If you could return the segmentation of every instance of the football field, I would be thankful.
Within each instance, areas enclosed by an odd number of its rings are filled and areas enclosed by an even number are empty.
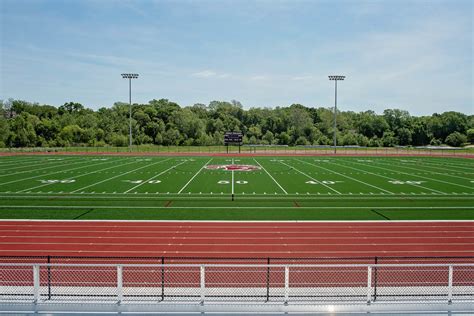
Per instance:
[[[418,157],[379,157],[287,156],[263,157],[237,156],[233,157],[171,156],[150,156],[33,155],[29,156],[0,156],[0,218],[70,219],[211,220],[402,220],[406,219],[463,220],[474,218],[474,160],[462,158]]]

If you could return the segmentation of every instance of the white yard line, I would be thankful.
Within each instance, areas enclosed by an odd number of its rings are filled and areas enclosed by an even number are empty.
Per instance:
[[[434,161],[430,161],[429,163],[432,164],[439,165],[437,166],[442,166],[446,165],[457,168],[472,170],[472,166],[471,168],[468,164],[461,164],[463,165],[450,163],[443,161],[439,163]],[[429,162],[425,162],[424,160],[412,160],[418,162],[428,163]]]
[[[163,174],[174,168],[187,162],[188,161],[184,161],[171,167],[150,178],[139,184],[135,186],[124,192],[122,193],[127,193],[139,187],[144,184],[148,183],[148,181],[150,181]]]
[[[167,161],[171,159],[172,158],[168,158],[168,159],[158,161],[154,163],[148,164],[144,166],[140,167],[118,175],[99,181],[89,185],[75,190],[70,192],[70,193],[74,193],[85,189],[96,185],[122,176],[136,171],[153,165]]]
[[[344,177],[363,184],[382,191],[386,192],[390,194],[394,194],[393,192],[383,189],[379,187],[365,182],[349,176],[342,174],[327,168],[311,163],[307,162],[303,160],[295,159],[298,161],[314,166],[333,173]]]
[[[424,167],[447,171],[460,173],[461,172],[467,173],[465,172],[467,171],[461,170],[449,169],[452,168],[456,168],[455,166],[449,165],[446,166],[444,165],[433,163],[421,160],[398,160],[402,163],[409,163],[413,165],[418,163],[419,165]],[[460,168],[465,169],[467,169],[472,172],[473,168],[464,167],[460,167]]]
[[[124,164],[116,165],[103,169],[101,169],[83,174],[72,177],[69,177],[62,180],[70,180],[78,178],[106,170],[107,170],[135,163],[137,163],[136,161],[132,161]],[[59,184],[57,183],[48,183],[44,184],[29,188],[25,189],[15,192],[16,193],[20,193],[29,191],[39,188],[54,184]],[[112,163],[110,162],[116,163],[117,161],[113,160],[115,161],[108,161],[108,163]]]
[[[370,166],[376,168],[381,169],[386,171],[397,172],[403,174],[408,175],[412,177],[418,177],[420,178],[429,180],[443,183],[457,186],[470,189],[472,190],[474,188],[471,186],[467,186],[459,184],[441,180],[433,178],[408,173],[397,170],[389,169],[383,167],[372,165]],[[418,171],[419,171],[419,169],[411,168],[408,167],[408,169],[412,169]],[[353,162],[356,163],[358,162]]]
[[[25,178],[14,180],[7,182],[2,182],[1,181],[0,186],[12,183],[19,182],[26,180],[28,180],[43,177],[48,177],[48,176],[60,173],[68,172],[79,169],[86,168],[103,164],[109,163],[112,161],[105,161],[107,162],[102,162],[90,165],[91,164],[88,164],[88,165],[70,169],[62,170],[50,173],[43,174],[36,176]],[[90,163],[90,161],[88,161],[86,162]],[[80,162],[83,163],[85,162]]]
[[[468,178],[460,176],[448,174],[445,173],[428,170],[425,171],[432,174],[437,174],[445,176],[457,178],[465,180],[474,180],[474,176],[473,178]],[[414,168],[409,166],[405,166],[405,165],[400,164],[396,167],[403,168],[418,171],[423,171],[425,170],[420,170],[420,168]],[[440,169],[440,168],[429,166],[420,166],[418,167],[427,168]],[[385,166],[386,164],[382,162],[377,161],[376,163],[377,163],[381,164]],[[415,174],[415,176],[419,176],[417,175]]]
[[[234,170],[231,170],[232,176],[231,183],[232,181],[231,188],[231,194],[234,195]],[[234,158],[232,158],[232,165],[234,165]]]
[[[337,193],[338,194],[343,194],[338,191],[332,188],[316,179],[297,169],[296,168],[281,161],[279,161],[281,164],[286,165],[286,166],[291,168],[296,171],[304,175],[310,179],[320,184]]]
[[[348,168],[359,171],[360,172],[364,172],[370,174],[387,179],[394,181],[399,180],[394,178],[393,178],[382,175],[361,169],[344,165],[337,164],[333,162],[329,162],[338,166],[342,166]],[[409,183],[406,184],[434,192],[441,193],[439,194],[447,195],[448,193],[425,187],[420,185]],[[365,166],[367,166],[363,164],[359,163],[358,164]],[[349,162],[352,163],[356,163],[354,162]]]
[[[182,194],[181,193],[191,182],[209,163],[213,158],[212,158],[204,164],[195,174],[179,191],[178,190],[178,194]]]
[[[53,168],[57,168],[63,166],[67,166],[70,164],[60,164],[60,166],[59,167],[56,163],[55,165],[43,168],[34,168],[34,170],[29,170],[21,171],[5,174],[0,175],[0,177],[10,176],[19,174],[31,172],[36,171],[40,171]],[[80,161],[72,162],[70,165],[78,164],[83,163],[89,162],[90,161],[78,160]],[[30,165],[32,166],[36,166],[39,164],[35,163],[37,164]]]
[[[287,196],[288,193],[276,180],[260,163],[254,158],[255,161],[267,174],[278,186]]]
[[[10,165],[14,165],[19,166],[14,168],[14,169],[19,168],[30,166],[34,166],[38,164],[46,161],[47,162],[49,162],[44,159],[40,159],[43,158],[45,157],[41,157],[39,160],[38,158],[34,159],[22,160],[14,161],[16,160],[8,161],[0,161],[0,167],[9,167]],[[30,165],[27,164],[31,163],[34,162],[34,164]],[[55,161],[50,161],[53,162]]]

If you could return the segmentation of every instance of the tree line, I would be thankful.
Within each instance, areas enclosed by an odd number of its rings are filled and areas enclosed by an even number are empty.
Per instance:
[[[166,99],[153,100],[145,104],[132,104],[132,131],[134,144],[177,145],[223,145],[223,134],[227,131],[240,131],[244,134],[243,140],[245,144],[306,145],[333,145],[334,115],[332,108],[314,108],[296,104],[285,107],[244,109],[240,102],[211,101],[208,105],[200,104],[183,107]],[[111,108],[103,107],[95,111],[75,102],[69,102],[58,107],[10,99],[0,101],[0,147],[38,147],[87,146],[128,146],[129,120],[129,103],[116,102]],[[376,147],[437,145],[462,146],[469,143],[474,143],[474,116],[452,111],[426,116],[412,116],[407,111],[396,109],[387,109],[381,114],[377,114],[373,111],[355,112],[351,111],[337,111],[337,144]]]

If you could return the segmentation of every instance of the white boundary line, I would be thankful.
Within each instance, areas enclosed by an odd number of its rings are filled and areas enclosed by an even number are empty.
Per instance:
[[[420,175],[414,174],[410,174],[410,175],[427,179],[444,183],[472,189],[472,187],[468,187],[460,184],[450,182],[432,178],[426,177]],[[454,176],[438,172],[431,171],[430,173],[438,174],[444,176],[449,176],[458,178],[466,180],[473,180],[465,177]],[[414,168],[401,165],[397,167],[419,171],[419,169]],[[375,162],[381,164],[386,167],[386,164],[381,162]],[[384,169],[387,170],[387,169],[382,167],[376,166],[373,167]],[[397,172],[408,174],[408,173],[403,172],[397,170]]]
[[[340,166],[356,170],[360,172],[364,172],[370,174],[387,179],[394,181],[398,179],[390,177],[389,177],[375,173],[366,170],[353,167],[345,165],[343,165],[330,161],[330,163]],[[448,193],[440,191],[423,186],[411,183],[406,183],[409,185],[424,189],[430,191],[439,193],[444,195],[448,195]],[[356,163],[366,167],[368,166],[360,163]],[[348,162],[353,164],[356,162]],[[394,170],[389,170],[392,171]],[[409,195],[408,193],[407,196]]]
[[[314,166],[333,173],[358,182],[371,187],[378,189],[378,190],[386,192],[390,194],[396,194],[392,192],[381,188],[379,187],[365,182],[354,178],[337,172],[315,164],[304,161],[305,160],[295,159],[298,161]]]
[[[287,196],[288,194],[288,193],[276,180],[260,163],[254,158],[253,158],[258,165],[265,171],[268,175],[278,186]]]
[[[291,168],[307,177],[312,180],[320,184],[321,184],[331,190],[337,193],[338,194],[343,194],[338,191],[317,180],[314,178],[299,170],[292,166],[281,161],[279,161],[281,164],[286,165],[286,166]]]
[[[89,205],[73,206],[51,205],[1,205],[0,209],[17,208],[15,209],[43,208],[66,209],[144,209],[294,209],[294,206],[249,206],[251,207],[244,206],[167,206],[119,206]],[[300,206],[299,209],[369,209],[373,208],[380,209],[418,209],[422,210],[439,209],[453,209],[457,210],[466,209],[474,209],[474,206],[458,206],[452,207],[448,206],[444,207],[428,206],[389,206],[391,207],[383,206]]]
[[[141,186],[141,185],[145,184],[149,181],[150,181],[159,176],[180,165],[188,161],[184,161],[171,167],[150,178],[139,184],[135,186],[124,192],[122,193],[127,193],[136,188]]]
[[[80,191],[86,188],[91,187],[96,185],[122,176],[136,171],[147,167],[170,160],[172,158],[167,158],[169,159],[160,160],[156,162],[149,164],[146,165],[129,171],[100,181],[81,188],[75,190],[70,192],[70,193],[74,193],[78,191]]]
[[[92,174],[106,170],[113,169],[111,168],[121,167],[129,164],[136,163],[136,161],[132,161],[124,164],[116,165],[103,169],[101,169],[87,173],[79,175],[73,177],[69,177],[65,179],[61,179],[64,180],[70,180],[78,178]],[[14,192],[16,193],[20,193],[38,188],[54,184],[59,184],[57,183],[48,183],[44,184],[29,188]],[[101,164],[103,163],[100,163],[92,165],[89,167],[94,167]],[[118,161],[108,161],[109,164],[111,162],[117,163],[116,162]],[[125,160],[120,160],[123,161],[128,159],[123,159]],[[108,163],[107,162],[102,162],[104,163]],[[67,172],[67,171],[68,170],[64,171]]]
[[[213,158],[212,158],[206,162],[195,174],[179,191],[178,190],[178,194],[182,194],[181,193],[189,184],[204,168],[208,165],[210,161],[212,161]]]
[[[0,219],[0,223],[5,222],[78,222],[90,223],[95,222],[104,222],[135,223],[176,223],[180,225],[187,222],[192,223],[270,223],[274,224],[283,223],[325,223],[338,223],[342,224],[361,223],[376,223],[382,225],[392,225],[392,223],[417,223],[421,224],[430,223],[474,223],[474,220],[393,220],[389,221],[373,220],[282,220],[275,221],[277,220],[119,220],[121,219],[113,220],[101,220],[95,219],[91,220],[79,219],[75,220],[65,219],[56,220],[58,219]]]

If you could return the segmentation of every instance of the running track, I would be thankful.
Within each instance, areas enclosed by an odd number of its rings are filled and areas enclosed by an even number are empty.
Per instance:
[[[474,256],[474,221],[452,222],[275,222],[149,222],[136,221],[132,222],[108,221],[0,221],[0,256],[109,256],[146,257],[150,256],[185,257],[281,257],[287,258],[308,257],[355,257],[378,256]]]

